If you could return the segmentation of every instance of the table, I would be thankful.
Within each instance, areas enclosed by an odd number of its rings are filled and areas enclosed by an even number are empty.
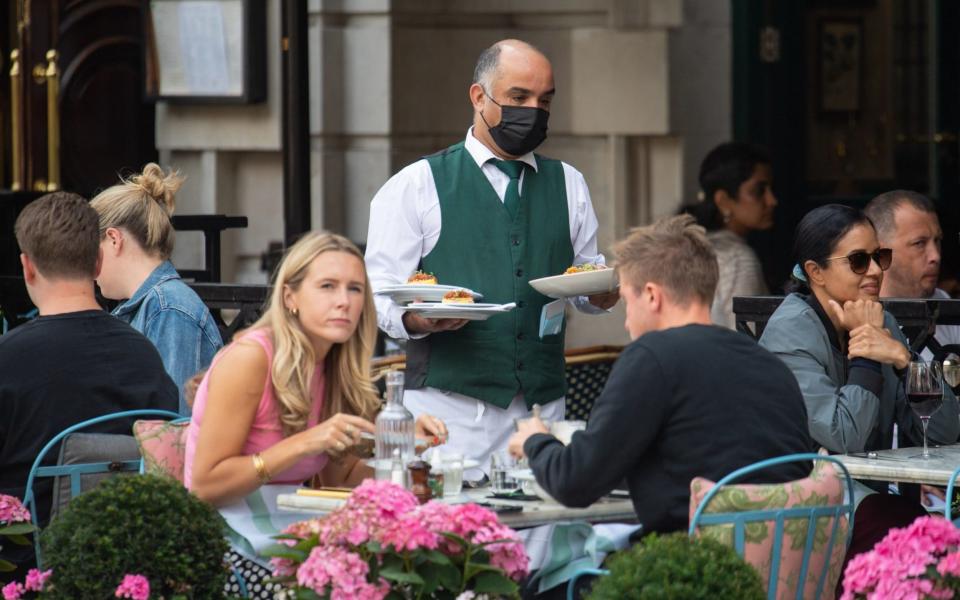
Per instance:
[[[583,521],[591,523],[606,523],[610,522],[629,523],[636,523],[637,519],[631,500],[627,499],[604,497],[587,508],[569,508],[557,503],[541,501],[526,501],[491,498],[489,488],[465,489],[459,496],[447,498],[443,500],[454,503],[473,502],[501,506],[521,506],[523,511],[498,513],[498,518],[503,524],[516,529],[530,528],[565,521]],[[278,509],[322,513],[329,512],[329,508],[321,507],[321,503],[308,496],[295,496],[284,494],[278,498]]]
[[[941,454],[943,458],[933,458],[926,460],[910,457],[921,453],[921,448],[902,448],[876,451],[876,457],[868,457],[861,453],[835,455],[847,468],[851,476],[857,479],[865,479],[946,486],[953,472],[960,464],[960,444],[935,448],[931,448],[931,452]]]

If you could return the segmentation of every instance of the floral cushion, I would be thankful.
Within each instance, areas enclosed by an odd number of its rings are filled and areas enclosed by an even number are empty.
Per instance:
[[[791,507],[843,504],[844,482],[837,474],[832,464],[826,461],[817,461],[816,466],[808,478],[780,484],[735,484],[727,486],[711,500],[703,514],[743,512]],[[777,598],[795,598],[807,537],[809,519],[805,517],[786,518],[780,552]],[[758,570],[764,582],[769,581],[774,548],[775,521],[757,521],[746,523],[744,559]],[[818,582],[823,570],[825,555],[834,519],[830,517],[819,517],[815,528],[812,554],[808,568],[803,597],[814,597]],[[821,598],[832,599],[845,554],[848,519],[844,515],[839,526],[829,560],[829,570]],[[734,526],[729,524],[703,526],[697,530],[700,535],[710,537],[730,546],[734,545]],[[715,482],[698,477],[691,480],[690,520],[707,493],[715,486]]]
[[[144,460],[144,473],[172,477],[183,484],[184,474],[186,435],[189,422],[185,421],[172,422],[161,420],[139,420],[134,423],[133,432]]]

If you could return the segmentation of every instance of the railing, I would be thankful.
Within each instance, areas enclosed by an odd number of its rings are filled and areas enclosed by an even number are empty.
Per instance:
[[[911,349],[918,352],[927,347],[938,358],[944,349],[933,337],[935,325],[960,325],[960,300],[946,299],[882,299],[885,310],[892,314],[896,319],[910,343]],[[769,319],[783,300],[781,296],[734,297],[733,306],[738,330],[759,339]]]
[[[261,284],[235,284],[186,282],[197,293],[210,310],[219,327],[221,335],[225,341],[229,341],[238,330],[250,325],[259,317],[270,291],[269,286]],[[0,308],[9,328],[15,327],[32,318],[33,305],[28,295],[22,277],[0,276]]]

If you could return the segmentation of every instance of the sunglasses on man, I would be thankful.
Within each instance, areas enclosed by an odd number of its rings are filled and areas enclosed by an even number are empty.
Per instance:
[[[893,250],[890,248],[880,248],[871,253],[862,250],[853,252],[845,256],[826,257],[826,261],[841,259],[846,259],[853,273],[861,275],[868,271],[871,259],[879,266],[882,271],[886,271],[891,266]]]

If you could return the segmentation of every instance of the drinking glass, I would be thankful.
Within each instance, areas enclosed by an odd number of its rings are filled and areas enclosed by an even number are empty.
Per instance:
[[[518,487],[518,481],[512,476],[512,472],[516,467],[515,459],[506,451],[491,453],[490,477],[492,493],[507,494],[514,492]]]
[[[460,495],[462,488],[464,459],[462,454],[456,453],[444,453],[442,456],[443,490],[443,495],[446,497]]]
[[[923,453],[910,458],[916,458],[929,459],[941,455],[929,453],[927,439],[927,431],[929,419],[943,405],[943,381],[941,365],[938,361],[927,362],[920,360],[909,363],[905,388],[909,405],[921,420],[923,432]]]

